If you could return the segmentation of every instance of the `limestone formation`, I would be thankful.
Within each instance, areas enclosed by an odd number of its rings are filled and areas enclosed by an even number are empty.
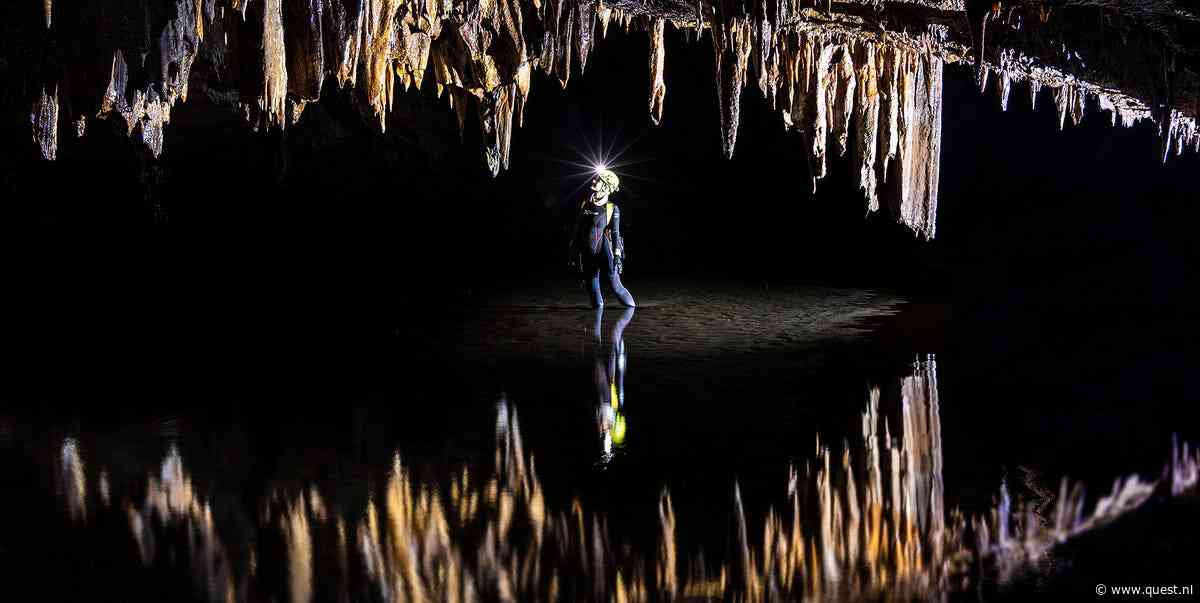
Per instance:
[[[825,175],[830,152],[855,160],[867,211],[876,211],[884,201],[893,217],[927,239],[936,233],[944,64],[976,63],[983,87],[993,73],[1002,108],[1007,109],[1013,84],[1028,84],[1033,105],[1042,86],[1052,88],[1061,125],[1080,122],[1092,102],[1123,125],[1151,119],[1161,132],[1163,157],[1200,147],[1197,110],[1200,105],[1200,16],[1168,0],[1031,0],[779,1],[683,0],[184,0],[60,5],[52,17],[52,0],[44,0],[45,29],[1,46],[28,96],[34,141],[45,159],[56,158],[60,119],[83,132],[87,117],[107,118],[157,158],[163,151],[172,109],[195,86],[241,112],[255,129],[283,129],[300,119],[306,104],[318,101],[326,86],[350,90],[364,115],[384,131],[398,94],[431,85],[456,115],[460,128],[477,127],[482,135],[484,160],[494,175],[508,165],[514,125],[521,125],[534,69],[567,86],[574,71],[584,73],[593,47],[614,23],[625,31],[645,30],[650,40],[648,114],[655,125],[663,119],[666,86],[665,35],[708,35],[711,44],[720,141],[726,157],[735,154],[742,90],[751,84],[806,141],[813,185]],[[95,40],[94,53],[64,40]],[[13,22],[27,9],[7,8]]]

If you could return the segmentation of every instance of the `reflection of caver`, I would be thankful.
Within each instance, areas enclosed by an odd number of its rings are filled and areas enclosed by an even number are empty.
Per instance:
[[[635,311],[633,307],[625,309],[613,328],[610,347],[607,354],[603,353],[599,326],[602,320],[603,309],[598,309],[596,313],[596,328],[594,332],[596,343],[593,374],[597,398],[597,421],[602,443],[604,461],[611,459],[613,446],[622,446],[626,435],[626,421],[623,413],[624,405],[624,379],[627,363],[626,349],[623,337],[624,331],[633,317]]]
[[[602,307],[604,303],[601,291],[600,276],[606,274],[613,290],[625,306],[632,307],[636,305],[632,296],[621,282],[620,275],[623,271],[624,244],[620,228],[620,209],[608,198],[619,189],[619,180],[616,174],[609,170],[600,170],[591,183],[592,194],[582,204],[573,229],[570,253],[570,261],[584,279],[590,280],[590,294],[592,307]]]

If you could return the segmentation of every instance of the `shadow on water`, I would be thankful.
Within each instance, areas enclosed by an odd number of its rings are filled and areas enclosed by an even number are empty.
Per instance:
[[[870,292],[804,290],[712,295],[704,309],[686,305],[548,313],[521,307],[499,307],[417,323],[398,336],[405,360],[398,388],[378,395],[332,397],[315,406],[299,391],[257,404],[227,399],[125,412],[71,409],[69,404],[7,406],[0,419],[5,537],[0,562],[22,577],[39,567],[58,569],[59,579],[26,583],[46,600],[91,599],[241,601],[476,601],[837,600],[1004,596],[1050,566],[1070,565],[1072,544],[1104,533],[1105,526],[1194,495],[1200,454],[1177,444],[1158,478],[1122,477],[1101,495],[1088,497],[1082,483],[1043,477],[1033,468],[1000,481],[979,459],[957,453],[964,428],[943,386],[948,377],[941,357],[866,337],[865,320],[881,333],[901,308],[898,300]],[[988,498],[964,492],[987,481]]]

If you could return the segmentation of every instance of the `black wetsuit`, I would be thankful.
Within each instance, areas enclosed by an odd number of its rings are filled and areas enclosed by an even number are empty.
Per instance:
[[[595,307],[603,306],[604,302],[601,292],[600,278],[602,274],[606,276],[618,298],[628,307],[636,306],[634,299],[621,282],[619,273],[615,268],[615,260],[617,256],[624,257],[624,248],[620,228],[620,208],[610,203],[598,206],[586,200],[581,208],[576,221],[573,238],[573,253],[579,254],[576,260],[584,278],[590,280],[591,304]],[[609,218],[608,205],[613,205],[611,219]]]

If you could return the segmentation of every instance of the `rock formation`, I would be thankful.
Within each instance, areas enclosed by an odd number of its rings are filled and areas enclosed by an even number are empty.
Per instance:
[[[742,90],[751,85],[780,112],[784,126],[805,136],[814,183],[824,176],[829,153],[854,156],[867,211],[875,211],[885,199],[892,216],[926,239],[935,236],[940,155],[942,80],[945,63],[973,63],[983,90],[992,79],[1005,109],[1014,83],[1027,83],[1034,104],[1042,87],[1052,88],[1061,123],[1078,123],[1090,103],[1111,113],[1114,125],[1152,119],[1162,136],[1161,156],[1200,148],[1197,112],[1200,107],[1200,15],[1171,0],[907,0],[903,1],[717,0],[291,0],[124,0],[53,7],[50,0],[42,4],[9,3],[0,57],[14,96],[29,109],[33,140],[42,158],[55,159],[62,130],[86,136],[87,117],[97,117],[115,124],[156,158],[164,152],[164,131],[177,102],[186,101],[190,88],[239,113],[256,129],[283,129],[299,120],[306,105],[319,99],[325,84],[351,90],[363,114],[383,131],[396,96],[411,88],[433,87],[455,112],[460,128],[475,127],[482,133],[485,161],[494,175],[507,166],[514,125],[522,122],[533,70],[540,70],[566,87],[574,71],[584,72],[593,45],[614,25],[650,36],[648,118],[659,124],[666,106],[664,35],[707,36],[711,44],[722,148],[727,157],[735,152]]]

